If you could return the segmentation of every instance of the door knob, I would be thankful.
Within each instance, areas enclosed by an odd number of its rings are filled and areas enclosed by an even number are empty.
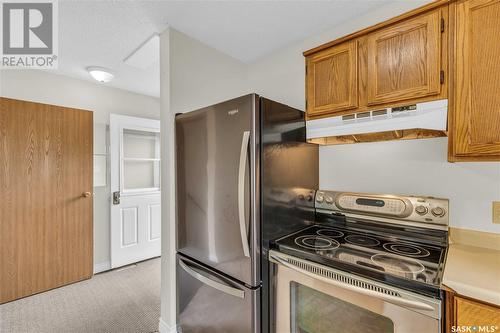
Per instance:
[[[83,197],[87,198],[92,196],[92,193],[90,192],[83,192],[82,195]]]

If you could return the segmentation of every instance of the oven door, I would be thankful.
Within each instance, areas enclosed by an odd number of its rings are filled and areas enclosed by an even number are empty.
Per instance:
[[[441,332],[441,301],[395,288],[324,266],[274,251],[270,251],[270,261],[274,263],[275,284],[273,289],[274,325],[277,333],[367,333],[400,333],[417,332],[436,333]]]

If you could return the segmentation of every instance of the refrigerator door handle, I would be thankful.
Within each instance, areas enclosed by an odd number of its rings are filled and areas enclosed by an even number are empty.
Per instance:
[[[247,225],[245,217],[245,178],[247,161],[248,151],[248,146],[250,138],[250,131],[244,131],[243,134],[241,147],[240,154],[239,166],[238,181],[238,199],[239,221],[241,240],[242,240],[243,252],[245,257],[250,257],[249,242],[247,232]]]
[[[182,259],[179,259],[179,264],[183,270],[197,280],[211,287],[230,295],[243,299],[245,298],[245,291],[234,287],[227,284],[223,284],[219,282],[213,280],[203,275],[189,267]]]

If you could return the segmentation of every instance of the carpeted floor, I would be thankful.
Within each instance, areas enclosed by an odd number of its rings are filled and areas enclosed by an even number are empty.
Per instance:
[[[120,269],[95,275],[92,279],[81,282],[8,303],[0,306],[0,332],[5,333],[148,333],[157,331],[160,314],[160,259],[156,258]]]

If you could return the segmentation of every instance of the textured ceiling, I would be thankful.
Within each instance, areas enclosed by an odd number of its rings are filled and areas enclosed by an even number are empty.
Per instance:
[[[89,66],[101,66],[113,70],[116,78],[107,85],[153,96],[159,96],[159,65],[157,61],[144,70],[125,64],[123,60],[155,33],[161,33],[168,25],[219,50],[244,62],[252,62],[278,49],[339,24],[391,1],[387,0],[321,1],[119,1],[104,0],[98,1],[79,1],[59,0],[59,74],[90,80],[85,68]]]

